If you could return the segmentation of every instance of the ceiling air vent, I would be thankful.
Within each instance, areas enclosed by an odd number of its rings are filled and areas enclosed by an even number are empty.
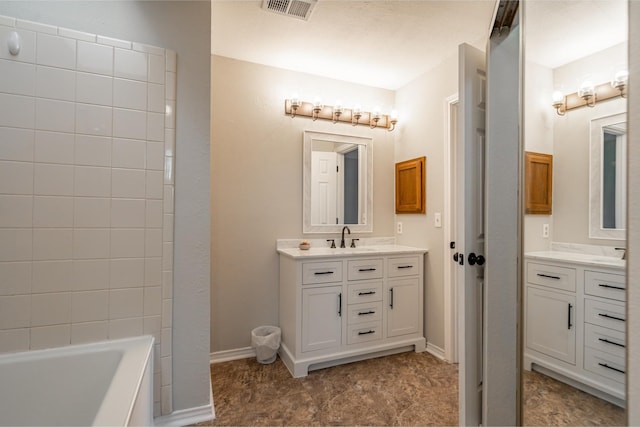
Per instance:
[[[308,20],[314,7],[318,0],[263,0],[262,9],[283,15],[292,17],[304,20]]]

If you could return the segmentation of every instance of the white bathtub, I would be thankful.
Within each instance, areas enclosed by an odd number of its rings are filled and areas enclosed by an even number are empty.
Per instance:
[[[50,349],[0,355],[0,425],[30,425],[34,426],[51,425],[83,426],[92,425],[110,426],[153,425],[153,398],[152,394],[153,362],[152,352],[154,339],[150,335],[118,340]]]

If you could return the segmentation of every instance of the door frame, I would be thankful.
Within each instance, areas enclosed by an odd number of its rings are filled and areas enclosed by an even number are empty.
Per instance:
[[[458,297],[456,275],[457,269],[455,264],[451,262],[452,251],[449,244],[456,241],[456,195],[455,191],[456,169],[456,160],[455,153],[457,138],[456,125],[457,117],[458,93],[446,97],[444,105],[445,113],[444,166],[444,233],[443,246],[444,260],[444,326],[445,330],[444,357],[449,363],[458,363]]]

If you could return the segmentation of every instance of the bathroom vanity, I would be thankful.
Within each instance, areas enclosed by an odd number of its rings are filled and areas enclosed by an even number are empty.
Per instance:
[[[426,343],[423,332],[424,270],[424,255],[426,250],[390,244],[349,248],[313,247],[309,250],[301,250],[296,247],[283,247],[278,244],[280,263],[280,307],[279,312],[282,340],[279,355],[294,377],[304,377],[311,370],[408,350],[425,351]]]
[[[623,407],[625,396],[625,283],[624,261],[613,257],[564,252],[529,252],[525,258],[524,313],[525,318],[524,337],[524,365],[527,370],[538,370]]]

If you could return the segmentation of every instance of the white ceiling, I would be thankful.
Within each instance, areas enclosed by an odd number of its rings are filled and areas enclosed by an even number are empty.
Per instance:
[[[262,10],[262,0],[212,0],[212,53],[216,55],[393,90],[398,89],[457,52],[458,44],[465,42],[485,49],[496,0],[375,0],[371,1],[349,0],[319,0],[308,22]],[[626,40],[626,0],[531,0],[526,3],[526,58],[552,68]]]

